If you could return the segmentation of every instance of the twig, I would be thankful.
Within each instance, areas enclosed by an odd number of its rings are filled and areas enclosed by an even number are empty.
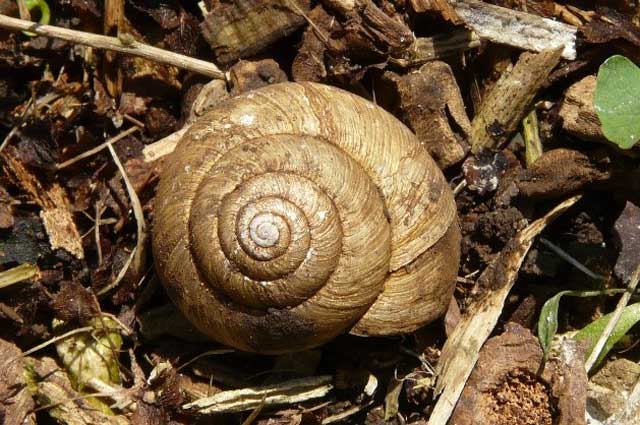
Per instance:
[[[540,236],[539,241],[553,251],[559,256],[592,279],[601,281],[606,279],[604,277],[593,272],[574,258],[561,248],[548,240]]]
[[[509,140],[518,127],[531,106],[535,96],[546,81],[549,74],[560,61],[561,48],[553,50],[545,50],[537,54],[526,52],[522,53],[512,70],[503,73],[490,92],[484,98],[472,122],[471,137],[471,150],[475,155],[484,149],[498,148]]]
[[[94,331],[94,327],[90,326],[85,327],[77,328],[58,336],[52,338],[24,352],[19,356],[11,360],[12,361],[29,355],[46,347],[47,346],[74,335],[79,333],[90,332]]]
[[[543,149],[539,134],[539,128],[536,110],[534,108],[523,120],[523,135],[525,142],[525,148],[526,166],[529,167],[542,155]]]
[[[589,372],[600,355],[603,348],[621,317],[623,312],[635,290],[640,279],[640,265],[639,263],[631,276],[626,291],[621,297],[611,318],[599,338],[586,362],[585,366],[588,372]]]
[[[130,198],[132,207],[137,224],[137,240],[133,265],[136,275],[140,275],[143,271],[146,254],[145,246],[146,242],[146,226],[141,203],[134,188],[132,186],[124,168],[111,144],[109,144],[108,147],[113,159],[121,174],[126,186],[128,194]]]
[[[22,264],[11,269],[0,272],[0,288],[4,288],[19,282],[32,278],[38,274],[38,268],[31,264]]]
[[[136,131],[140,130],[140,128],[136,126],[130,128],[107,140],[103,143],[68,160],[56,166],[58,170],[60,170],[69,166],[83,159],[95,154],[99,152],[108,146],[128,136]]]
[[[80,31],[49,25],[44,25],[21,19],[14,18],[4,15],[0,15],[0,28],[21,31],[27,30],[42,36],[60,39],[73,43],[122,53],[144,58],[151,61],[171,65],[213,78],[220,79],[225,79],[225,74],[213,63],[172,52],[145,44],[124,36],[117,38]]]

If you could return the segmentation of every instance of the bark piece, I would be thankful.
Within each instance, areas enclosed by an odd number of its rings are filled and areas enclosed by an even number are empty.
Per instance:
[[[238,59],[254,55],[276,41],[290,34],[304,25],[306,21],[302,14],[308,12],[310,8],[310,0],[239,0],[235,1],[224,1],[216,4],[206,17],[202,27],[204,37],[211,46],[219,62],[226,64],[230,63]]]
[[[46,184],[37,176],[25,167],[12,147],[8,146],[0,155],[4,167],[16,184],[20,186],[42,210],[41,218],[53,249],[62,248],[81,260],[85,257],[81,239],[70,210],[71,204],[65,191],[57,182]]]
[[[398,14],[388,15],[371,0],[356,0],[355,8],[344,15],[345,21],[343,25],[345,32],[344,36],[350,56],[357,59],[370,60],[383,58],[389,55],[397,54],[407,49],[414,41],[413,33]]]
[[[328,74],[325,56],[332,53],[336,53],[344,48],[339,41],[331,39],[331,34],[342,30],[342,25],[320,5],[309,13],[308,18],[315,25],[307,27],[303,35],[301,46],[292,64],[292,76],[294,81],[310,81],[319,82],[324,81]]]
[[[453,0],[453,7],[462,20],[482,38],[500,44],[504,44],[527,50],[538,52],[560,48],[565,59],[573,60],[576,56],[575,48],[577,28],[569,25],[535,15],[498,6],[475,0]]]
[[[450,67],[444,62],[435,61],[424,65],[418,70],[403,76],[390,72],[384,74],[385,79],[393,85],[399,99],[398,109],[404,121],[415,133],[441,168],[445,169],[463,159],[468,149],[467,141],[471,130],[471,126],[465,111],[461,94]]]
[[[548,75],[559,62],[561,50],[557,49],[534,54],[526,52],[521,54],[515,66],[509,71],[504,72],[491,91],[483,100],[477,113],[472,122],[471,138],[472,142],[472,152],[477,153],[483,149],[497,147],[509,140],[520,124],[525,115],[529,112],[532,101],[546,80]]]
[[[241,60],[229,69],[230,74],[229,81],[231,88],[231,96],[235,96],[242,93],[272,84],[288,81],[287,75],[285,73],[273,59],[266,59],[258,61],[247,61]]]
[[[596,84],[596,76],[588,76],[569,87],[566,92],[560,108],[559,114],[562,120],[562,128],[570,134],[580,139],[588,141],[606,142],[607,140],[602,131],[600,122],[593,105],[593,100]]]
[[[579,191],[588,184],[605,180],[611,177],[611,174],[598,168],[587,155],[579,151],[561,148],[545,152],[531,167],[524,172],[518,184],[521,193],[525,196],[538,199],[549,199],[556,198]]]

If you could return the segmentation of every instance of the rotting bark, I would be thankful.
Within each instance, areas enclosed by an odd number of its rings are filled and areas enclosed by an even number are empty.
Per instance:
[[[228,64],[240,58],[244,58],[258,53],[271,44],[284,37],[303,26],[306,21],[304,15],[310,10],[310,0],[240,0],[232,2],[220,2],[208,13],[202,26],[203,35],[212,48],[219,62],[224,64]]]
[[[435,61],[423,65],[420,69],[403,76],[387,71],[383,77],[385,82],[391,84],[398,100],[396,107],[399,114],[414,132],[441,168],[444,169],[462,160],[468,150],[467,142],[471,129],[471,125],[466,114],[461,94],[450,67],[444,62]]]
[[[547,50],[537,54],[524,52],[510,71],[504,72],[489,94],[483,99],[478,112],[472,121],[471,140],[471,149],[473,153],[477,153],[484,149],[497,148],[509,140],[520,124],[523,118],[527,114],[536,95],[545,82],[548,75],[559,62],[561,49],[559,48],[554,50]]]

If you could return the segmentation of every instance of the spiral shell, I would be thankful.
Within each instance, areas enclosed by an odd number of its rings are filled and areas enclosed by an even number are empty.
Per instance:
[[[459,233],[453,196],[440,170],[408,129],[387,112],[362,98],[332,87],[311,83],[283,83],[263,88],[229,100],[194,123],[166,163],[157,193],[153,245],[157,271],[171,298],[200,331],[225,344],[252,352],[277,353],[315,347],[348,330],[357,335],[391,335],[412,331],[443,314],[452,294],[459,260]]]

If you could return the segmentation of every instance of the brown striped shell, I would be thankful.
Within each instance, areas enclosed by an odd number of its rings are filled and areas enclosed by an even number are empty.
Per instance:
[[[153,238],[156,269],[171,298],[199,330],[220,342],[243,350],[266,353],[293,351],[317,346],[346,331],[359,335],[392,335],[410,332],[444,314],[452,293],[459,261],[460,237],[453,195],[440,170],[411,132],[388,112],[364,99],[336,88],[313,83],[286,83],[273,85],[233,98],[195,121],[167,161],[158,190]]]

